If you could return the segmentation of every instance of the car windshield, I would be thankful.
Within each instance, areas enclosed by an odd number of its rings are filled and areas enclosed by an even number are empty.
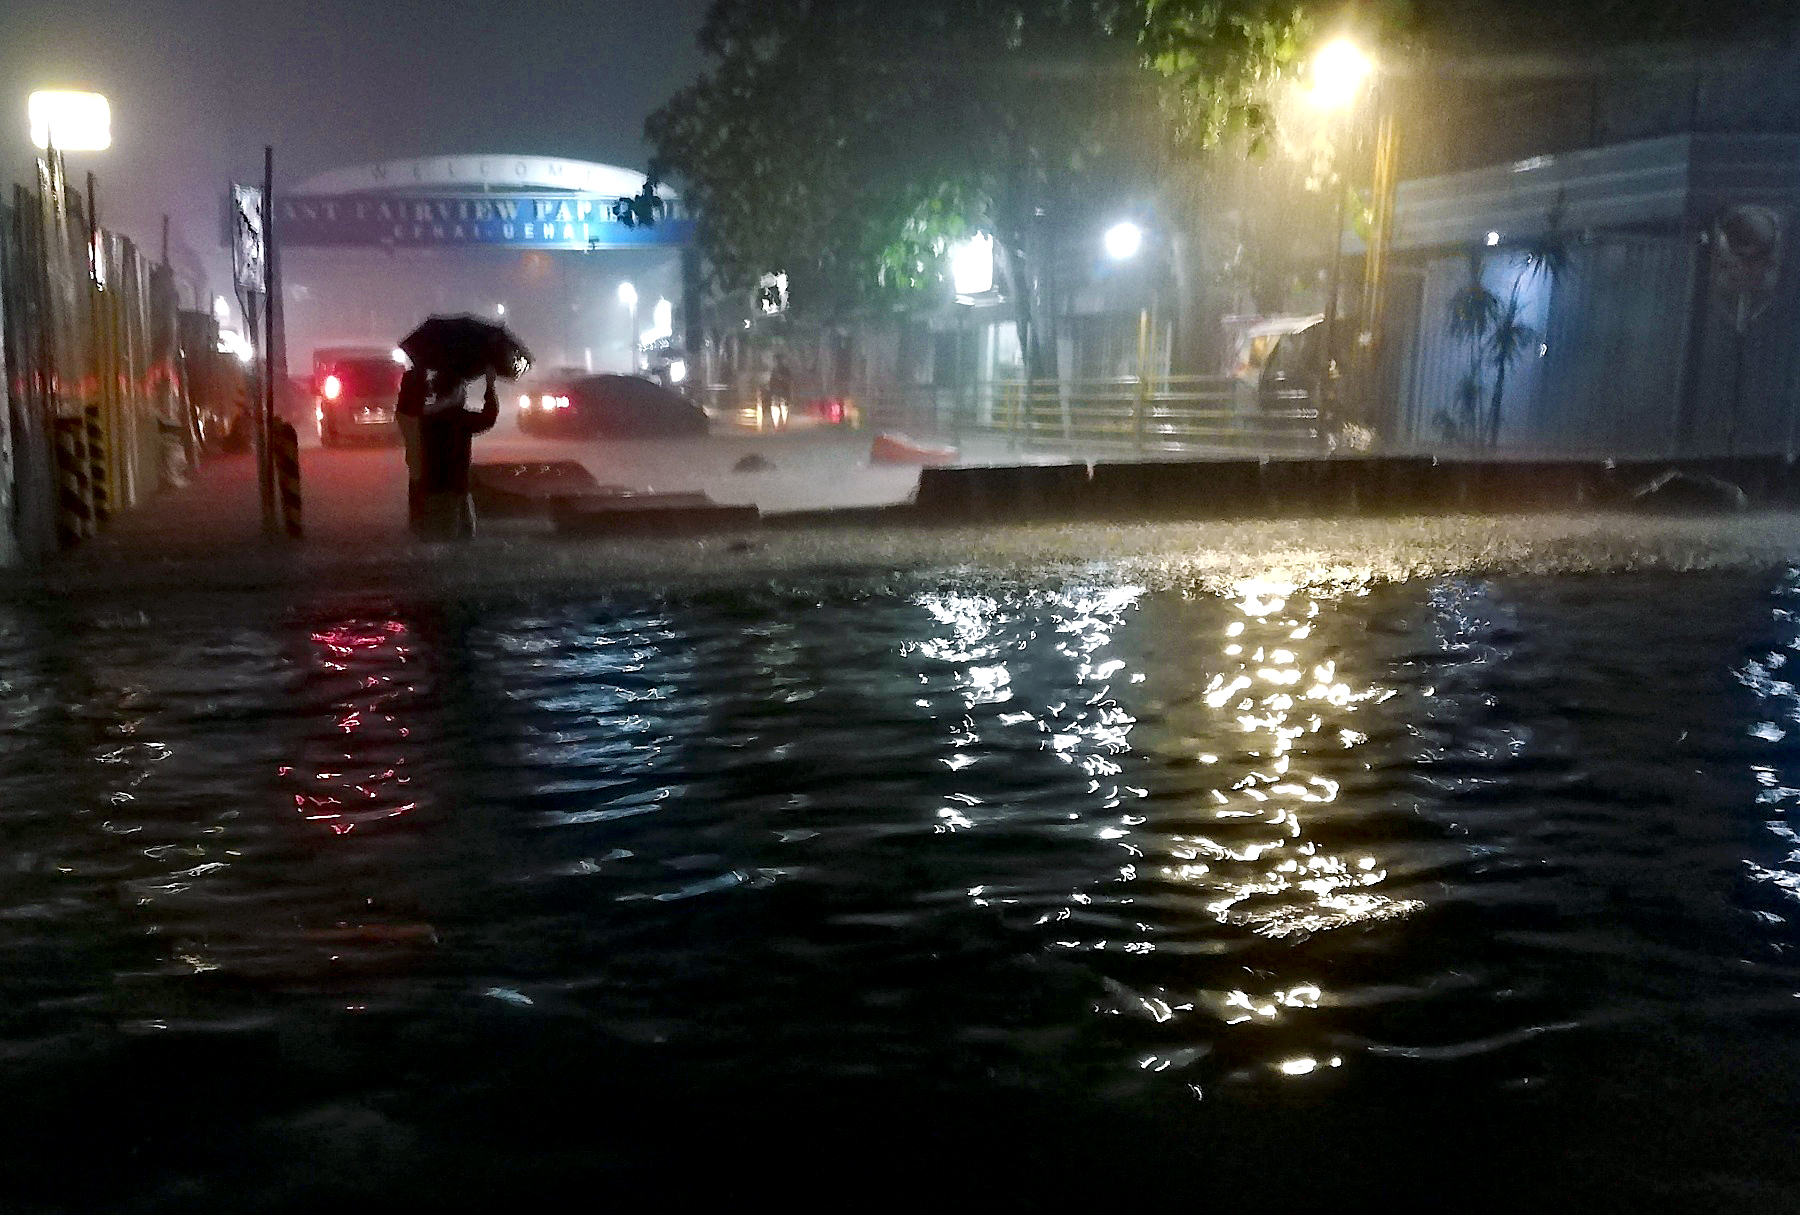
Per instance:
[[[321,383],[327,375],[336,375],[341,383],[343,395],[355,397],[391,396],[397,393],[402,370],[396,363],[386,359],[370,358],[361,359],[337,360],[322,368],[319,377]]]

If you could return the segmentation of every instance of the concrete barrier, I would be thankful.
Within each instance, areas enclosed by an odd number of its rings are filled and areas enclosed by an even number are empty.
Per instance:
[[[937,520],[969,520],[1076,515],[1090,511],[1089,470],[1086,464],[1012,465],[943,468],[925,467],[921,471],[916,502],[921,515]]]
[[[1368,457],[1345,462],[1352,482],[1356,513],[1367,515],[1399,515],[1442,511],[1459,488],[1449,467],[1430,457]]]
[[[490,517],[549,517],[553,500],[558,496],[589,495],[612,496],[630,493],[627,487],[600,485],[583,465],[574,461],[540,461],[534,462],[485,463],[473,465],[470,471],[471,498],[479,514]]]
[[[1241,517],[1260,513],[1264,507],[1259,461],[1253,460],[1175,461],[1101,463],[1092,468],[1088,497],[1097,512],[1112,516],[1215,518]]]
[[[1800,506],[1800,461],[1762,456],[1752,457],[1633,461],[1440,459],[1431,457],[1349,457],[1127,462],[1072,465],[924,468],[918,485],[917,516],[924,522],[1083,517],[1224,519],[1228,518],[1341,517],[1419,513],[1525,513],[1634,508],[1634,491],[1671,469],[1729,482],[1746,492],[1751,508]]]
[[[1610,496],[1605,487],[1604,469],[1600,464],[1581,461],[1484,461],[1473,465],[1464,510],[1497,513],[1524,513],[1573,510],[1594,507]]]
[[[588,536],[662,536],[687,535],[753,528],[759,524],[760,514],[754,505],[727,505],[715,503],[702,493],[672,493],[668,494],[580,495],[557,496],[551,500],[550,512],[557,534]]]
[[[1272,459],[1263,462],[1260,469],[1263,514],[1272,517],[1325,517],[1348,516],[1359,513],[1359,481],[1366,479],[1367,471],[1359,468],[1363,461],[1353,459]]]

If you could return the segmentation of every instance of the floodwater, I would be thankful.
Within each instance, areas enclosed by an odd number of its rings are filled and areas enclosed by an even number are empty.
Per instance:
[[[904,1192],[946,1206],[1048,1199],[1223,1211],[1377,1199],[1400,1211],[1539,1202],[1570,1210],[1796,1210],[1800,1100],[1800,692],[1800,576],[1783,567],[1691,573],[1238,579],[1217,588],[1152,586],[1099,566],[1076,575],[979,574],[601,592],[527,588],[331,596],[160,592],[120,609],[46,593],[0,601],[0,1161],[9,1211],[522,1209],[709,1194],[748,1204],[880,1205]]]

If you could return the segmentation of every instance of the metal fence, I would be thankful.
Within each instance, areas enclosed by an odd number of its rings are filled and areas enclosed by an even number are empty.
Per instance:
[[[130,506],[163,484],[183,477],[196,457],[179,341],[178,300],[172,270],[148,262],[125,237],[90,227],[80,196],[70,190],[58,158],[41,164],[35,190],[15,186],[9,206],[0,200],[0,387],[4,387],[4,409],[0,409],[0,565],[35,558],[88,536],[112,513]]]
[[[1265,408],[1253,390],[1226,376],[1168,376],[1080,380],[999,381],[959,386],[890,383],[862,385],[840,397],[863,425],[955,442],[967,438],[994,438],[1017,450],[1104,456],[1306,455],[1326,451],[1326,432],[1315,403],[1304,396],[1287,398]],[[753,394],[747,401],[721,385],[701,390],[704,402],[719,416],[753,424],[765,418]],[[802,389],[789,406],[789,418],[806,415],[810,400],[834,395]]]
[[[1017,452],[1054,452],[1101,457],[1172,455],[1313,455],[1327,451],[1327,434],[1316,403],[1300,393],[1265,406],[1250,389],[1227,376],[1123,376],[1109,380],[1007,380],[969,385],[937,385],[933,383],[870,383],[844,393],[801,387],[790,401],[769,401],[765,393],[710,384],[696,392],[714,416],[751,429],[803,426],[835,401],[864,426],[958,443],[964,439],[996,439]]]

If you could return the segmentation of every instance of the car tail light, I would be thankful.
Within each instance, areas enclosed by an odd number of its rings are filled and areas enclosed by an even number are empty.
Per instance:
[[[838,400],[830,400],[825,403],[824,412],[825,418],[829,423],[836,424],[842,422],[844,415],[844,404]]]
[[[343,386],[339,377],[334,374],[326,375],[321,386],[322,395],[328,400],[336,400],[341,396]]]

